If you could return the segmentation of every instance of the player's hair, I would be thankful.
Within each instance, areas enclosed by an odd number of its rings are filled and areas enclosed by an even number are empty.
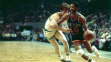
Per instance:
[[[62,10],[65,8],[69,9],[69,5],[67,3],[63,3],[62,6],[61,4],[59,9]]]
[[[79,3],[75,1],[71,2],[71,4],[74,4],[76,8],[79,7]]]

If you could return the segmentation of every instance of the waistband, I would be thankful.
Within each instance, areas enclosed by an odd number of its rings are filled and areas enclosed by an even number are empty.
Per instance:
[[[48,32],[53,32],[51,31],[50,31],[44,28],[44,30]]]

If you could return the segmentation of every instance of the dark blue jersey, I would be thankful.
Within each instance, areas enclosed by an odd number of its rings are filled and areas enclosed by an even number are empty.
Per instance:
[[[74,35],[79,35],[83,34],[83,27],[81,23],[80,24],[78,20],[79,12],[77,18],[74,22],[71,18],[71,13],[70,13],[68,21],[68,25],[71,30],[71,34]]]

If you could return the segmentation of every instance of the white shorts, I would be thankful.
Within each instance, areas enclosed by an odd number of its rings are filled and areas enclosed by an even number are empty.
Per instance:
[[[49,40],[52,40],[50,39],[54,38],[55,34],[58,30],[55,30],[51,28],[49,28],[49,24],[51,20],[48,18],[45,24],[45,26],[43,32],[45,37]]]
[[[52,31],[50,31],[44,28],[43,32],[45,37],[49,40],[52,40],[50,39],[54,38],[55,34],[58,30]]]

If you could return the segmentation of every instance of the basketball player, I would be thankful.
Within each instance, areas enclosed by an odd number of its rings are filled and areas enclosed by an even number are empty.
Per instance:
[[[85,31],[87,31],[88,30],[86,25],[86,21],[85,17],[81,14],[77,12],[79,5],[79,3],[77,2],[72,2],[70,5],[70,10],[71,12],[70,13],[66,13],[60,20],[60,22],[62,22],[66,20],[69,20],[67,22],[69,27],[71,30],[71,32],[70,32],[72,36],[72,42],[75,49],[78,55],[82,56],[81,57],[89,62],[95,62],[95,61],[85,54],[83,50],[82,49],[82,42],[84,44],[88,52],[91,53],[95,52],[95,54],[98,58],[99,57],[99,53],[95,46],[92,46],[91,48],[90,42],[86,41],[83,37],[84,30]]]
[[[47,20],[45,24],[44,31],[43,29],[44,33],[44,34],[48,41],[52,44],[55,49],[55,53],[58,55],[58,59],[59,59],[64,62],[65,61],[66,62],[70,62],[70,55],[69,50],[68,43],[63,33],[62,34],[62,30],[63,32],[67,32],[71,29],[63,28],[59,27],[58,24],[57,24],[63,15],[68,12],[69,6],[67,3],[63,3],[65,4],[60,5],[60,12],[57,12],[51,15]],[[58,43],[57,42],[55,39],[56,38],[62,42],[63,44],[66,55],[66,60],[64,59],[60,52]]]

